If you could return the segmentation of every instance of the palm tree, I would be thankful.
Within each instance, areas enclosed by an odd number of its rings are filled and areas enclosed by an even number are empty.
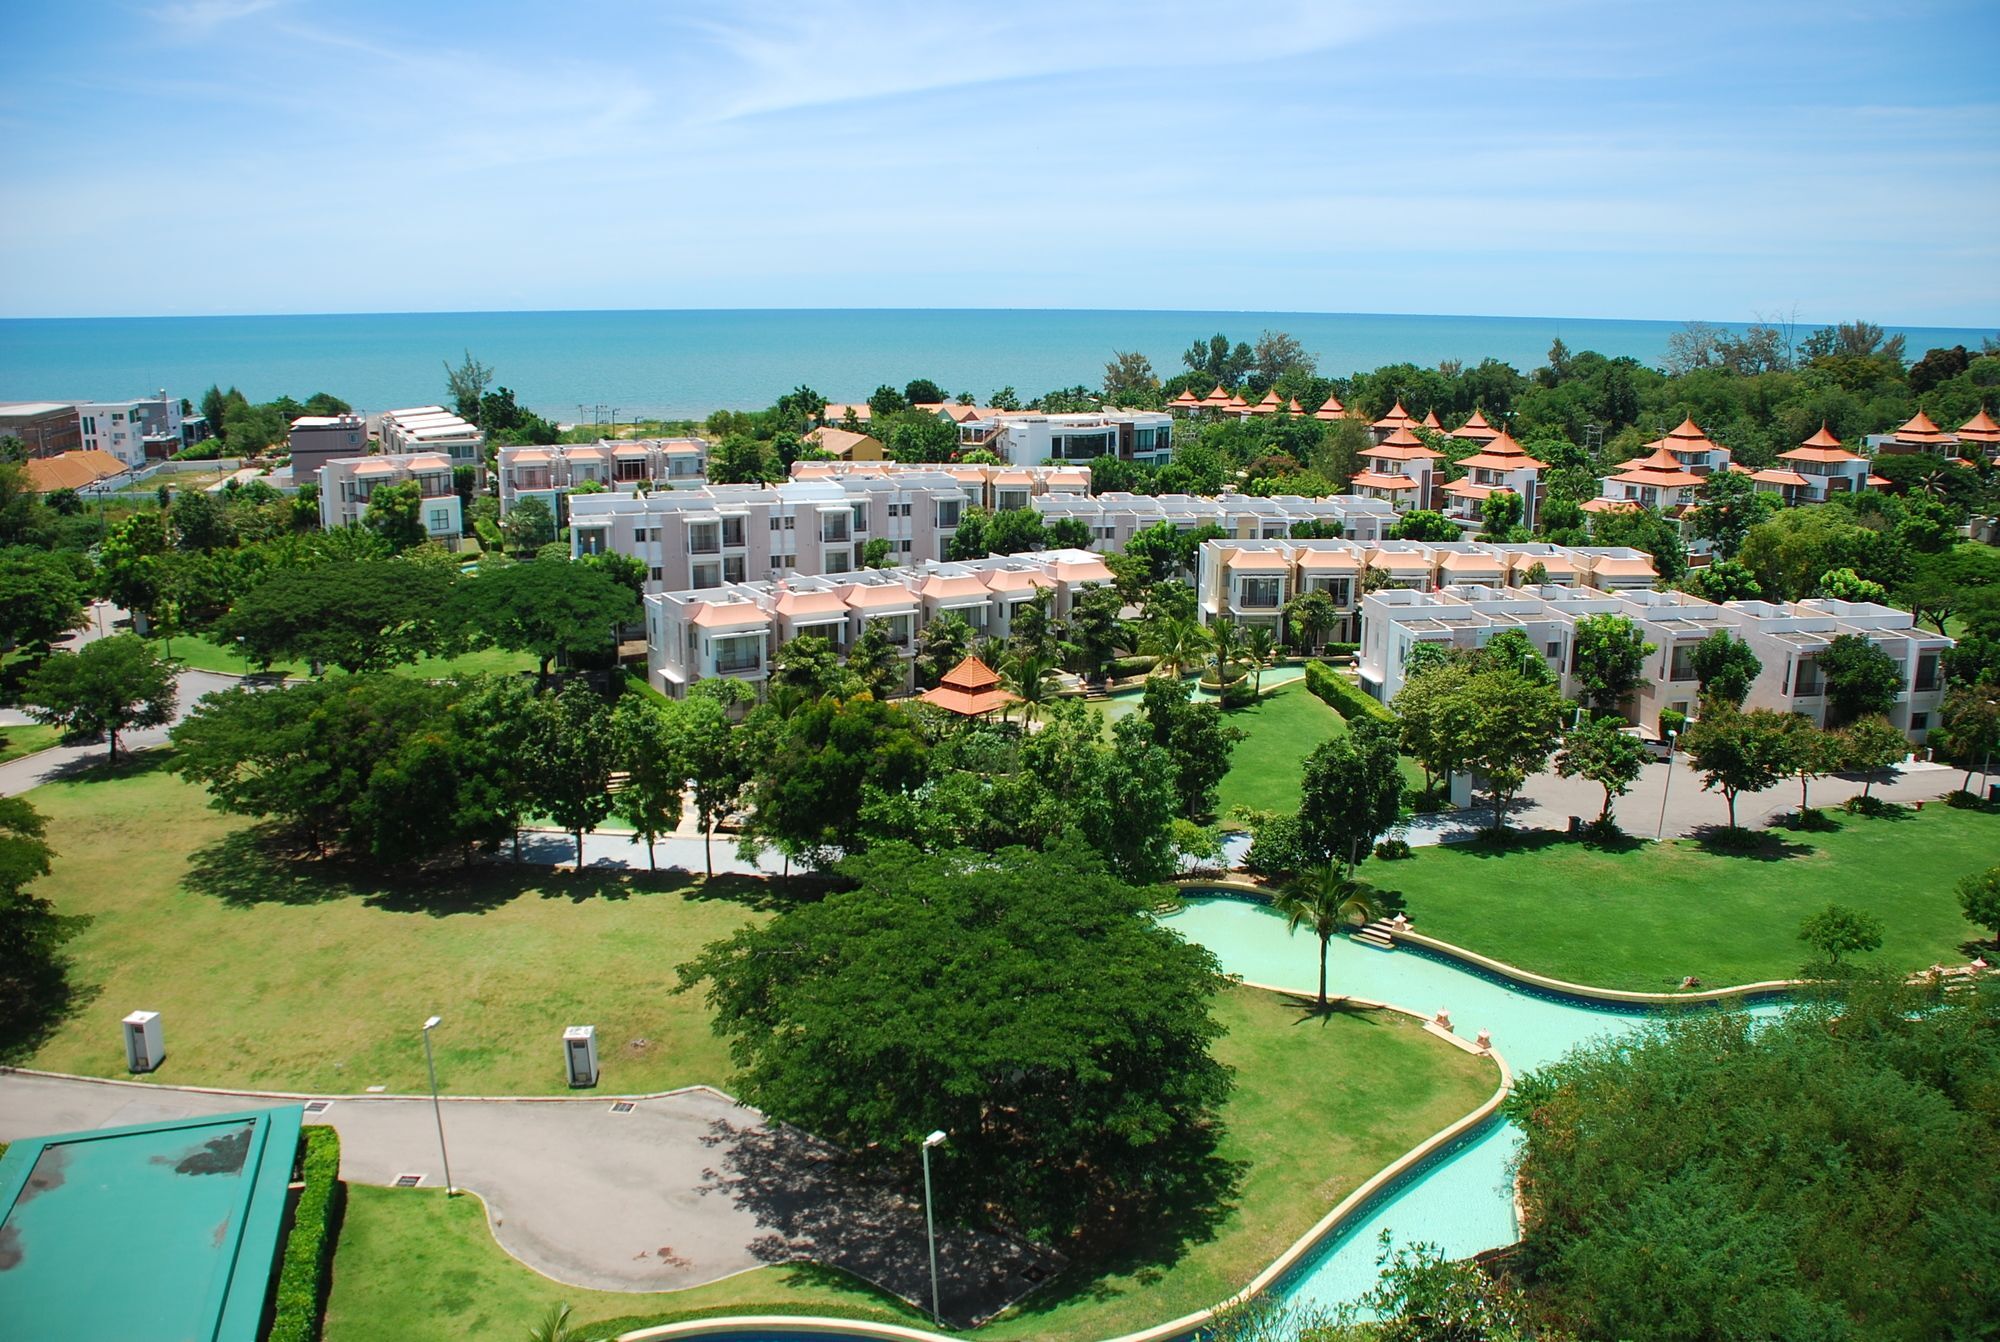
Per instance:
[[[1379,917],[1382,910],[1376,890],[1350,877],[1339,863],[1328,862],[1302,870],[1281,889],[1272,907],[1288,920],[1288,931],[1309,925],[1319,940],[1319,985],[1317,1005],[1322,1012],[1327,1008],[1327,956],[1331,938],[1358,916],[1363,922]]]
[[[1160,667],[1178,676],[1198,657],[1202,645],[1206,640],[1201,627],[1196,621],[1182,617],[1163,615],[1148,622],[1142,636],[1141,645],[1145,652],[1156,657]]]
[[[1243,643],[1251,658],[1253,677],[1253,694],[1261,695],[1261,672],[1274,658],[1277,651],[1278,641],[1274,630],[1271,626],[1261,623],[1248,627]]]
[[[1043,708],[1055,699],[1060,689],[1060,683],[1055,673],[1056,659],[1024,650],[1007,660],[1001,674],[1004,687],[1019,698],[1024,724],[1031,724]]]
[[[1244,649],[1238,629],[1227,620],[1218,618],[1207,632],[1214,656],[1217,670],[1218,696],[1227,688],[1230,663],[1238,658]]]
[[[542,1319],[530,1327],[529,1342],[585,1342],[584,1336],[569,1324],[571,1306],[559,1303],[551,1306]]]

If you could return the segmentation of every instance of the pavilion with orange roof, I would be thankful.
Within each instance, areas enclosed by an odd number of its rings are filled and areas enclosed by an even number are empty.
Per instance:
[[[1949,459],[1954,457],[1957,444],[1955,437],[1941,429],[1920,409],[1913,417],[1898,428],[1890,438],[1879,445],[1878,453],[1892,455],[1907,455],[1923,453]]]
[[[968,656],[945,676],[937,687],[925,691],[918,697],[925,702],[962,717],[980,717],[1020,702],[1020,697],[1001,688],[999,677],[976,656]]]
[[[1167,403],[1168,410],[1173,413],[1186,414],[1199,410],[1204,402],[1190,390],[1185,388]]]
[[[1321,421],[1333,421],[1346,418],[1346,410],[1336,395],[1330,394],[1313,415],[1313,419]]]
[[[1956,436],[1962,448],[1983,455],[1989,459],[2000,459],[2000,425],[1993,418],[1983,404],[1977,414],[1958,428]]]
[[[1283,408],[1283,404],[1274,389],[1267,392],[1263,399],[1249,410],[1251,414],[1263,416],[1274,415],[1280,412]]]
[[[1434,409],[1427,410],[1421,424],[1423,428],[1436,432],[1443,432],[1443,427]]]
[[[1823,422],[1819,430],[1798,447],[1779,455],[1778,461],[1785,465],[1749,473],[1760,492],[1777,492],[1787,504],[1823,503],[1833,493],[1862,492],[1881,479],[1870,474],[1868,458],[1847,450]]]
[[[1601,478],[1601,496],[1582,505],[1586,511],[1601,512],[1624,506],[1657,508],[1666,511],[1687,507],[1695,502],[1695,492],[1707,478],[1690,470],[1662,439],[1648,456],[1624,462],[1613,474]]]
[[[1498,431],[1491,426],[1480,409],[1476,408],[1469,418],[1457,429],[1452,432],[1451,436],[1464,440],[1482,444],[1493,441],[1498,435]]]

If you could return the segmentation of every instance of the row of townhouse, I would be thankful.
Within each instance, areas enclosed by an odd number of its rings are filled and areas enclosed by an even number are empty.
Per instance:
[[[1483,584],[1502,589],[1528,583],[1565,587],[1576,585],[1614,591],[1650,588],[1658,578],[1650,555],[1625,547],[1560,547],[1545,543],[1429,542],[1343,538],[1331,540],[1212,540],[1202,545],[1197,576],[1198,613],[1205,624],[1224,621],[1246,627],[1263,625],[1284,636],[1284,607],[1297,596],[1323,592],[1336,608],[1336,622],[1324,635],[1331,642],[1364,643],[1363,674],[1366,681],[1365,598],[1372,591],[1403,591],[1425,594],[1456,584]]]
[[[609,552],[634,557],[647,567],[647,592],[701,591],[744,582],[844,574],[863,569],[870,541],[886,541],[889,564],[941,560],[966,511],[976,507],[1024,507],[1036,489],[1088,491],[1088,472],[977,467],[938,467],[894,471],[805,472],[783,485],[727,485],[639,494],[607,493],[570,496],[571,552],[578,557]]]
[[[184,448],[212,437],[214,430],[203,415],[183,411],[182,402],[162,389],[156,395],[119,401],[0,402],[0,437],[19,438],[28,458],[45,458],[76,451],[102,452],[114,457],[129,469],[170,457]]]
[[[1839,634],[1860,635],[1888,653],[1902,671],[1902,689],[1888,718],[1914,741],[1922,742],[1936,718],[1944,690],[1940,661],[1954,640],[1918,629],[1911,613],[1878,604],[1823,600],[1782,603],[1755,601],[1709,602],[1680,591],[1608,590],[1550,583],[1517,587],[1457,582],[1431,590],[1386,587],[1362,597],[1359,671],[1364,688],[1388,701],[1403,687],[1403,669],[1415,644],[1429,642],[1455,648],[1479,648],[1504,629],[1519,630],[1543,658],[1566,697],[1582,697],[1575,669],[1575,624],[1586,618],[1607,613],[1631,619],[1654,649],[1644,665],[1645,683],[1628,708],[1632,719],[1645,733],[1659,738],[1662,710],[1694,715],[1698,688],[1693,662],[1695,646],[1720,628],[1748,644],[1762,664],[1745,706],[1802,714],[1824,724],[1827,700],[1816,656]]]
[[[329,460],[318,466],[320,521],[326,531],[362,523],[375,489],[414,480],[420,491],[419,518],[428,537],[454,547],[462,533],[463,518],[460,498],[455,490],[453,459],[439,451],[367,455]]]
[[[1378,541],[1396,522],[1395,510],[1386,503],[1354,495],[1324,497],[1223,495],[1217,496],[1149,495],[1109,492],[1098,495],[1052,494],[1034,499],[1033,506],[1046,525],[1066,518],[1080,521],[1091,530],[1091,549],[1106,553],[1122,551],[1135,533],[1165,522],[1186,534],[1207,526],[1218,526],[1230,537],[1247,540],[1288,538],[1297,524],[1308,523],[1338,523],[1345,538],[1366,542]]]
[[[717,589],[651,594],[645,600],[649,684],[675,698],[698,680],[726,676],[762,688],[776,650],[800,635],[819,635],[844,652],[869,629],[878,629],[902,655],[904,689],[914,687],[913,660],[924,627],[945,615],[957,615],[981,636],[1007,638],[1021,607],[1047,593],[1053,615],[1065,618],[1080,592],[1113,580],[1101,557],[1082,550],[1053,550],[955,563],[927,562],[895,568],[757,582],[731,583]]]
[[[496,455],[500,505],[503,516],[525,498],[540,498],[560,520],[565,514],[565,499],[576,487],[589,485],[613,492],[638,493],[669,489],[698,488],[706,484],[709,444],[698,438],[607,440],[586,444],[502,447]]]

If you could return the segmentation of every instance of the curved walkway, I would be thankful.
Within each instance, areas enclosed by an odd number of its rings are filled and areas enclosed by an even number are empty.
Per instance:
[[[843,1269],[914,1303],[929,1304],[928,1262],[921,1206],[893,1187],[847,1172],[840,1150],[765,1117],[717,1090],[701,1087],[633,1099],[630,1113],[613,1112],[619,1097],[443,1098],[442,1113],[454,1184],[484,1198],[495,1238],[513,1257],[558,1282],[595,1290],[649,1292],[696,1286],[761,1266],[808,1259]],[[198,1089],[0,1070],[0,1140],[239,1110],[262,1103],[312,1097]],[[341,1132],[343,1177],[352,1182],[392,1186],[401,1175],[421,1174],[425,1188],[444,1184],[436,1123],[427,1096],[339,1096],[318,1119]],[[986,1233],[940,1226],[939,1249],[947,1317],[961,1325],[984,1319],[1024,1293],[1061,1264],[1059,1256]]]

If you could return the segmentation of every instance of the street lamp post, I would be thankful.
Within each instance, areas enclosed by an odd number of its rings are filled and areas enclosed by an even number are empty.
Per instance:
[[[422,1029],[433,1102],[434,1114],[439,1138],[441,1158],[443,1162],[447,1197],[452,1196],[454,1191],[449,1166],[448,1154],[442,1121],[431,1036],[431,1032],[441,1023],[441,1017],[433,1016],[424,1021]]]
[[[947,1141],[947,1134],[939,1129],[930,1133],[922,1140],[921,1149],[924,1183],[926,1224],[932,1292],[933,1318],[942,1324],[940,1301],[937,1251],[932,1204],[932,1196],[929,1151]]]
[[[1664,820],[1671,784],[1675,747],[1678,735],[1677,731],[1669,730],[1667,734],[1669,749],[1666,777],[1663,786],[1663,792],[1658,824],[1656,828],[1656,840],[1663,838]]]

